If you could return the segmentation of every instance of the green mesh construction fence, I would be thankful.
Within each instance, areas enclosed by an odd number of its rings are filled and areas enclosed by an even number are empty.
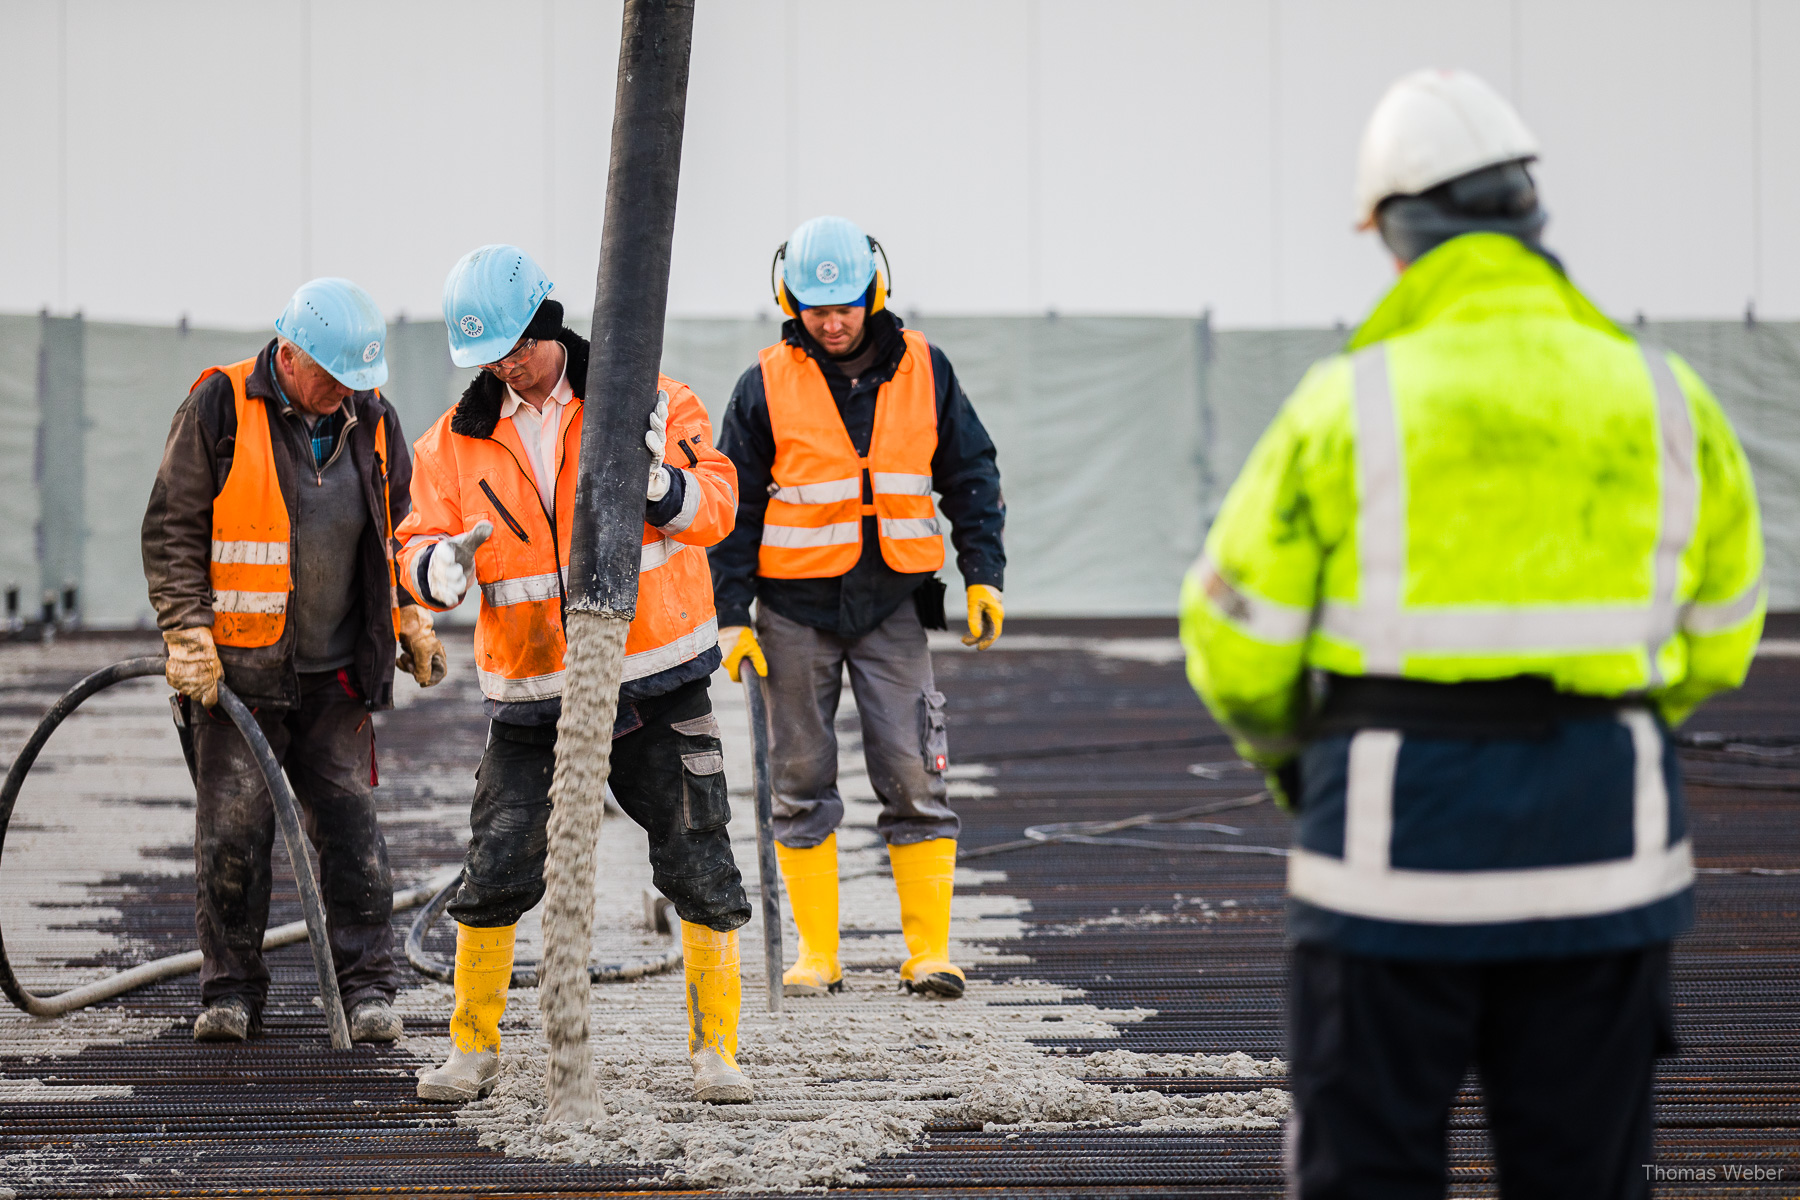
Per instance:
[[[1172,614],[1180,576],[1197,553],[1209,519],[1253,443],[1310,362],[1333,351],[1347,335],[1331,330],[1217,331],[1201,319],[1049,317],[921,317],[912,322],[944,349],[998,447],[1008,506],[1008,610],[1027,615]],[[83,623],[104,628],[152,624],[138,551],[141,519],[172,414],[202,368],[252,355],[267,339],[264,333],[140,326],[29,315],[0,315],[0,589],[17,589],[24,616],[37,613],[43,593],[77,587]],[[1768,538],[1771,603],[1781,608],[1800,605],[1800,323],[1680,322],[1638,326],[1638,332],[1683,354],[1711,384],[1740,433],[1755,469]],[[692,386],[717,419],[739,377],[780,333],[775,321],[678,319],[666,329],[664,371]],[[471,374],[451,366],[442,324],[413,322],[390,327],[388,395],[409,438],[416,438],[454,403]]]

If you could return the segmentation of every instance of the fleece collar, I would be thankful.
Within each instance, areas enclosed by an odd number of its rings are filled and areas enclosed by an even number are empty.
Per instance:
[[[491,438],[498,424],[507,395],[506,386],[489,372],[480,371],[467,387],[452,416],[450,429],[453,433],[479,439]],[[563,327],[556,333],[556,339],[567,352],[566,375],[575,399],[582,401],[586,379],[590,344],[569,328]]]

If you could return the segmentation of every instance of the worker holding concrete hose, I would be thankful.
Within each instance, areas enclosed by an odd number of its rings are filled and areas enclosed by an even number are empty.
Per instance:
[[[453,361],[482,368],[459,402],[415,444],[414,510],[400,528],[402,581],[425,606],[454,607],[472,584],[482,589],[474,653],[491,733],[478,773],[463,880],[448,910],[458,924],[451,1054],[443,1065],[420,1076],[419,1097],[439,1101],[469,1100],[490,1090],[499,1075],[499,1024],[506,1003],[517,921],[542,899],[565,645],[563,601],[578,474],[590,344],[563,324],[561,303],[547,298],[553,284],[524,250],[491,244],[458,261],[445,283],[443,304]],[[661,376],[659,401],[644,437],[655,459],[646,481],[636,615],[629,627],[609,783],[619,806],[648,833],[654,882],[680,913],[690,1009],[690,1052],[696,1098],[710,1102],[749,1101],[753,1089],[735,1062],[740,995],[737,931],[751,913],[730,845],[722,744],[707,688],[721,658],[705,549],[731,530],[736,508],[736,472],[714,445],[706,411],[686,385]]]
[[[774,822],[780,868],[800,937],[799,959],[783,976],[786,995],[818,995],[840,990],[837,828],[842,819],[834,722],[846,665],[860,716],[869,778],[884,808],[877,824],[889,850],[908,955],[899,975],[908,991],[949,1000],[963,995],[964,972],[949,960],[949,925],[959,820],[947,801],[944,697],[935,689],[925,630],[944,627],[943,540],[931,495],[938,492],[967,588],[969,643],[987,649],[1001,633],[1004,507],[994,447],[957,380],[946,355],[885,308],[889,280],[875,265],[879,244],[847,219],[823,216],[803,223],[777,253],[776,301],[792,319],[739,380],[721,427],[720,447],[736,463],[742,491],[735,530],[710,552],[728,669],[735,680],[746,661],[767,678]]]
[[[1182,628],[1192,682],[1249,759],[1267,768],[1299,818],[1290,871],[1291,1194],[1306,1198],[1443,1196],[1448,1114],[1469,1065],[1480,1071],[1502,1194],[1535,1198],[1648,1196],[1654,1059],[1673,1051],[1668,946],[1693,921],[1693,865],[1671,728],[1710,695],[1741,684],[1757,646],[1765,603],[1759,512],[1745,455],[1714,397],[1684,361],[1617,328],[1573,283],[1539,239],[1546,220],[1528,167],[1538,146],[1515,110],[1467,72],[1424,71],[1401,78],[1380,101],[1363,136],[1357,186],[1360,221],[1378,230],[1402,274],[1340,354],[1315,365],[1263,436],[1225,502],[1182,592]]]
[[[174,417],[141,532],[148,591],[168,648],[167,679],[180,692],[185,744],[196,783],[197,930],[203,958],[198,1041],[241,1041],[258,1032],[270,980],[261,950],[270,904],[274,805],[249,745],[216,704],[222,680],[251,708],[309,817],[307,828],[317,849],[332,954],[354,1041],[393,1041],[403,1030],[390,1005],[397,983],[391,936],[392,878],[373,799],[376,770],[372,712],[391,707],[395,658],[424,687],[442,679],[447,663],[428,614],[395,592],[390,533],[409,508],[410,456],[394,412],[377,389],[387,380],[384,320],[366,292],[347,280],[326,278],[301,287],[275,323],[276,336],[254,358],[204,371]]]

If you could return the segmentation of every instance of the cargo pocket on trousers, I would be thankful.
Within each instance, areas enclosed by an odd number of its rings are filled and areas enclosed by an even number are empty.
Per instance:
[[[944,711],[945,697],[941,692],[927,689],[921,693],[919,701],[919,727],[921,751],[926,771],[941,775],[948,767],[948,742]]]
[[[729,823],[730,815],[722,749],[682,754],[682,804],[684,825],[689,832],[697,832],[721,828]]]

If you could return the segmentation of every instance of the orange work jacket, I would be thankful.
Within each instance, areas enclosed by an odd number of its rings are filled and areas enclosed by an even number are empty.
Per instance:
[[[284,632],[291,593],[291,524],[274,461],[268,402],[247,394],[246,381],[257,363],[254,357],[227,366],[207,368],[195,381],[190,393],[213,374],[225,374],[233,387],[236,421],[235,446],[230,472],[213,505],[209,572],[213,591],[213,638],[218,645],[251,648],[275,645]],[[383,544],[386,550],[394,628],[398,629],[398,595],[395,584],[391,511],[386,488],[381,488]],[[385,479],[387,467],[386,418],[376,424],[373,443]]]
[[[943,540],[932,502],[932,459],[937,446],[937,407],[929,344],[917,331],[902,330],[907,347],[895,374],[878,391],[868,457],[858,456],[820,367],[803,349],[783,343],[762,350],[760,360],[775,451],[772,474],[776,489],[767,505],[758,562],[760,576],[787,579],[835,577],[850,572],[862,554],[862,517],[874,515],[881,554],[891,568],[904,573],[931,573],[944,566]],[[872,503],[863,503],[865,472]]]
[[[561,696],[565,646],[563,612],[584,406],[578,397],[564,407],[557,449],[553,515],[545,508],[526,452],[511,419],[499,419],[485,438],[456,432],[451,426],[461,405],[452,408],[414,443],[413,510],[399,527],[401,573],[416,596],[419,558],[429,545],[488,520],[496,532],[475,554],[475,574],[482,593],[474,643],[477,672],[484,696],[505,703],[523,703]],[[712,446],[711,427],[704,408],[687,386],[662,376],[658,386],[669,395],[666,466],[686,472],[683,512],[666,527],[644,526],[636,614],[629,627],[622,681],[641,679],[687,662],[718,643],[710,570],[703,548],[722,540],[736,524],[736,467]]]

